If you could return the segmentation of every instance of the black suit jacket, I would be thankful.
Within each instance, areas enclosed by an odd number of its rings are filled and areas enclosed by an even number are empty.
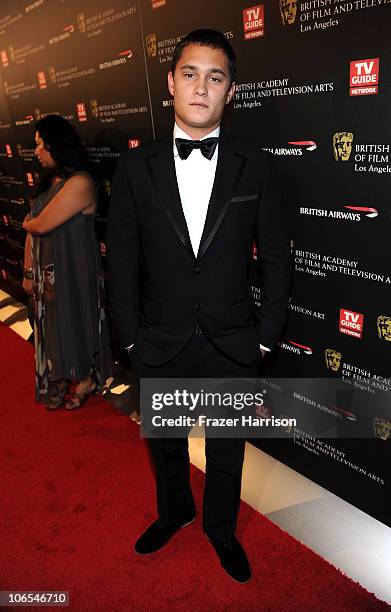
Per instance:
[[[112,316],[119,340],[124,347],[134,343],[133,350],[148,365],[161,365],[177,354],[193,334],[197,323],[212,342],[227,355],[244,364],[252,363],[259,352],[259,344],[273,348],[279,337],[286,317],[291,271],[290,245],[282,209],[281,194],[274,170],[271,155],[252,145],[229,140],[221,136],[216,174],[198,254],[194,255],[182,207],[176,179],[172,137],[124,153],[119,160],[113,182],[107,236],[108,280]],[[258,243],[258,263],[261,280],[261,308],[254,307],[251,295],[250,270],[253,237]]]

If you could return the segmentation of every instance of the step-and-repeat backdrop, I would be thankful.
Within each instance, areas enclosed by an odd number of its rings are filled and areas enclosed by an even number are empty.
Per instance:
[[[390,395],[391,389],[391,268],[390,264],[391,194],[391,72],[391,0],[248,0],[21,0],[3,1],[0,10],[0,285],[15,295],[22,279],[24,235],[20,225],[28,210],[28,197],[37,179],[38,166],[34,158],[34,122],[47,113],[59,113],[72,121],[87,144],[99,176],[99,213],[97,231],[103,258],[105,254],[105,222],[114,168],[120,152],[166,134],[173,127],[172,101],[167,91],[166,77],[175,44],[190,30],[207,26],[223,31],[238,54],[238,91],[226,118],[227,132],[263,146],[274,155],[285,193],[295,271],[289,318],[282,342],[265,371],[278,382],[265,384],[266,403],[258,408],[261,416],[270,416],[274,393],[283,396],[287,412],[291,406],[323,423],[325,436],[299,423],[284,440],[254,440],[254,444],[387,524],[391,523],[389,506],[391,441]],[[345,384],[334,401],[319,397],[315,378]],[[261,308],[262,293],[255,273],[252,290],[256,305]],[[293,391],[282,389],[284,376],[301,380]],[[257,249],[255,243],[252,256],[256,265]]]

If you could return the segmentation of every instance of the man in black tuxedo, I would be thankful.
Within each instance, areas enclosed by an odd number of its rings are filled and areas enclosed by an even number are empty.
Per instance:
[[[113,319],[121,345],[129,348],[133,367],[139,378],[223,377],[257,377],[263,354],[274,347],[282,330],[287,310],[291,265],[290,250],[281,203],[280,192],[269,155],[256,146],[229,140],[219,133],[224,108],[235,94],[235,54],[223,34],[213,30],[197,30],[184,37],[174,51],[168,86],[174,98],[175,121],[174,132],[165,139],[125,153],[119,160],[113,184],[107,236],[109,285]],[[203,509],[203,526],[225,570],[237,581],[246,582],[251,574],[246,554],[235,537],[245,440],[206,437],[206,473]],[[158,518],[137,541],[135,548],[139,554],[148,554],[164,546],[177,531],[195,519],[195,507],[190,487],[188,445],[187,439],[150,439],[149,444],[156,472]],[[258,243],[258,262],[262,286],[262,306],[258,310],[253,305],[249,275],[253,237]]]

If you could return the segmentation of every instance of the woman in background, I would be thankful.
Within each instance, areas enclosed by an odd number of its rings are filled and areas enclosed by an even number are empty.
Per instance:
[[[39,183],[30,213],[22,225],[28,233],[26,241],[24,283],[25,290],[32,291],[34,296],[35,330],[36,399],[47,404],[49,410],[57,409],[65,403],[66,410],[78,409],[91,394],[100,389],[111,374],[112,363],[107,324],[103,301],[103,278],[99,251],[94,228],[94,219],[97,205],[95,185],[88,171],[88,156],[79,136],[70,123],[59,115],[48,115],[36,123],[35,130],[36,155],[40,163],[46,170]],[[73,393],[66,399],[72,381],[75,385]]]

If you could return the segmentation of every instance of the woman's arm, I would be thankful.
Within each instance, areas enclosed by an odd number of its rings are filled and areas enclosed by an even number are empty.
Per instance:
[[[31,244],[31,235],[29,232],[26,237],[25,243],[24,254],[24,273],[22,286],[26,293],[31,294],[33,289],[33,279],[25,277],[25,271],[31,271],[29,275],[32,277],[32,263]]]
[[[26,237],[25,243],[24,254],[24,269],[28,269],[32,268],[32,262],[31,241],[31,235],[28,233]]]
[[[35,234],[45,234],[50,232],[61,225],[81,211],[89,209],[93,212],[95,208],[95,192],[93,183],[91,179],[85,175],[76,175],[68,180],[63,187],[53,198],[37,217],[31,218],[27,216],[23,223],[23,228],[30,233]]]

